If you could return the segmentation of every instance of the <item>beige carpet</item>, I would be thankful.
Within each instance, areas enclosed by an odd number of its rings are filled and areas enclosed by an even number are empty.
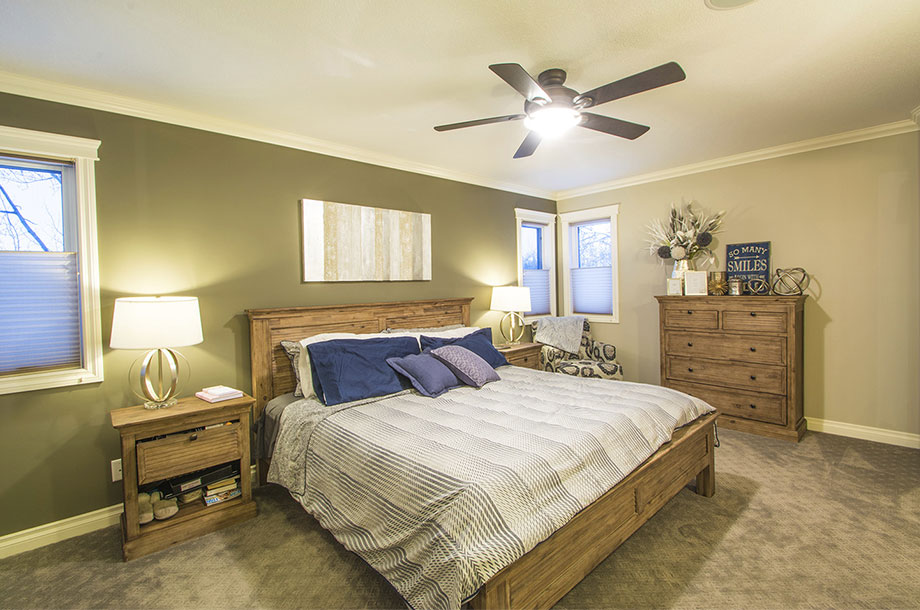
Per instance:
[[[714,498],[702,498],[685,489],[558,604],[565,608],[920,608],[920,451],[810,432],[799,445],[723,430],[717,455],[717,489]],[[7,608],[162,608],[166,607],[363,608],[404,608],[400,597],[365,563],[342,548],[282,491],[274,486],[257,491],[260,514],[256,519],[128,564],[121,562],[119,529],[110,528],[0,561],[0,606]]]

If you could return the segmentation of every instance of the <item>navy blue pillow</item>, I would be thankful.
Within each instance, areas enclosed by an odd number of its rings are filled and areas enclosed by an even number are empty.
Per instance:
[[[419,347],[415,337],[402,337],[363,339],[339,339],[315,343],[307,346],[310,357],[311,370],[316,395],[327,405],[331,405],[394,393],[411,387],[408,381],[393,370],[386,362],[387,358],[400,357],[419,353]]]
[[[435,397],[454,387],[461,385],[461,381],[446,365],[429,353],[407,355],[400,358],[388,358],[386,362],[399,373],[407,377],[414,387],[424,396]]]
[[[421,335],[420,339],[422,351],[435,349],[448,345],[456,345],[466,348],[479,356],[494,368],[508,363],[505,357],[493,346],[491,328],[483,328],[465,336],[457,338],[443,338]]]

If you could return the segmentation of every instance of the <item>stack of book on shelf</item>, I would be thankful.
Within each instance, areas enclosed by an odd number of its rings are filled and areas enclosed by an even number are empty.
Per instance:
[[[205,487],[204,498],[205,504],[209,506],[226,501],[241,495],[241,491],[239,481],[239,474],[210,484]]]
[[[243,392],[236,389],[221,385],[205,388],[196,393],[196,397],[211,403],[243,397]]]

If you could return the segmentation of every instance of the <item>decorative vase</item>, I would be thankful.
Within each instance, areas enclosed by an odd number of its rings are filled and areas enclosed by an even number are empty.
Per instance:
[[[685,258],[679,260],[675,260],[671,276],[674,279],[683,279],[684,273],[688,271],[696,270],[692,260]]]

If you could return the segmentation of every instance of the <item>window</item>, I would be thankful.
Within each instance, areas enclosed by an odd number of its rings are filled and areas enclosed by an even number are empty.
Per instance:
[[[102,350],[100,324],[93,165],[99,141],[0,127],[0,394],[98,381],[102,380]]]
[[[554,271],[555,249],[555,215],[526,209],[516,209],[518,252],[518,284],[530,288],[532,310],[523,314],[527,317],[546,315],[555,315],[556,287]]]
[[[561,214],[564,279],[564,307],[566,315],[583,314],[591,321],[618,322],[616,222],[618,206],[614,205]]]

